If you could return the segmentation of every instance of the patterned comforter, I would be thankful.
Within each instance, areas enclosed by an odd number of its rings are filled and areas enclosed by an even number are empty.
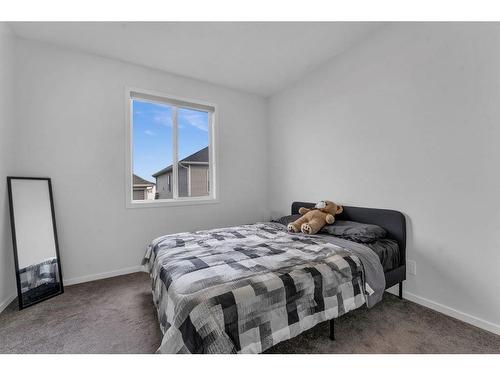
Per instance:
[[[23,268],[19,270],[20,283],[21,287],[21,292],[25,293],[32,289],[36,288],[44,284],[54,283],[58,282],[58,269],[57,258],[53,257],[45,260],[37,264],[31,265],[27,267]]]
[[[268,223],[260,223],[250,225],[163,236],[153,241],[146,252],[145,260],[152,279],[153,297],[164,336],[158,353],[260,353],[281,341],[289,339],[321,322],[337,317],[364,304],[365,292],[363,266],[358,256],[342,247],[327,242],[318,237],[287,233],[280,224]]]

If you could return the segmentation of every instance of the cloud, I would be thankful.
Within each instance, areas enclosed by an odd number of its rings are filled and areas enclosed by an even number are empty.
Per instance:
[[[166,112],[160,111],[152,111],[153,119],[154,122],[160,125],[168,127],[172,127],[172,121],[171,114]]]
[[[162,104],[148,104],[147,107],[134,109],[134,115],[139,116],[144,120],[159,125],[167,127],[172,127],[173,125],[171,107],[160,105]],[[178,128],[193,127],[204,132],[208,132],[208,116],[207,112],[183,108],[178,109]],[[152,135],[147,133],[145,134]]]
[[[179,115],[179,123],[192,126],[198,129],[203,131],[208,132],[208,116],[206,112],[195,111],[191,110],[179,110],[178,117]]]
[[[146,130],[144,132],[146,135],[153,136],[157,134],[150,130]]]
[[[170,107],[165,107],[161,105],[157,104],[152,104],[148,103],[146,107],[143,103],[143,109],[138,109],[134,108],[134,116],[138,116],[144,121],[148,122],[152,122],[158,125],[169,127],[172,127],[172,118],[171,111]]]

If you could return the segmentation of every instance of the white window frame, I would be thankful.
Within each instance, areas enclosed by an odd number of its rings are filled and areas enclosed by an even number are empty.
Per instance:
[[[125,91],[125,124],[126,144],[125,151],[126,155],[125,176],[125,202],[127,208],[140,208],[174,206],[210,204],[219,203],[218,193],[217,148],[216,136],[217,122],[217,105],[196,99],[183,98],[158,91],[133,88],[128,86]],[[173,147],[173,152],[171,185],[174,199],[161,199],[149,201],[133,201],[133,152],[132,119],[133,103],[132,96],[143,95],[146,97],[162,99],[157,101],[149,99],[140,99],[156,103],[160,102],[173,105],[173,125],[172,129]],[[178,172],[176,166],[178,162],[177,147],[178,140],[177,133],[177,108],[190,108],[200,110],[199,107],[212,107],[214,110],[209,112],[208,136],[209,140],[209,171],[211,184],[211,188],[208,196],[194,197],[178,197]]]
[[[207,192],[210,193],[210,172],[211,171],[207,170]]]

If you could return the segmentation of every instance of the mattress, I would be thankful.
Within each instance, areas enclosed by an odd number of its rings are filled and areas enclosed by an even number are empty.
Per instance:
[[[376,253],[379,258],[385,272],[395,268],[399,266],[400,262],[400,255],[398,243],[394,240],[388,239],[380,239],[370,243],[363,243],[368,247]]]
[[[339,237],[320,233],[318,235],[324,238],[328,241],[334,238],[347,242],[353,243],[358,245],[365,246],[372,250],[378,257],[383,268],[384,273],[397,267],[400,265],[400,256],[399,247],[397,241],[390,239],[385,238],[383,239],[379,239],[373,242],[367,243],[356,242]]]

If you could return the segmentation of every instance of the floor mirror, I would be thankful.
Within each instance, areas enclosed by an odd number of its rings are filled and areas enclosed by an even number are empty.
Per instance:
[[[63,286],[55,217],[51,182],[50,178],[24,177],[7,177],[12,235],[16,273],[19,309],[25,308],[52,297],[63,293]]]

